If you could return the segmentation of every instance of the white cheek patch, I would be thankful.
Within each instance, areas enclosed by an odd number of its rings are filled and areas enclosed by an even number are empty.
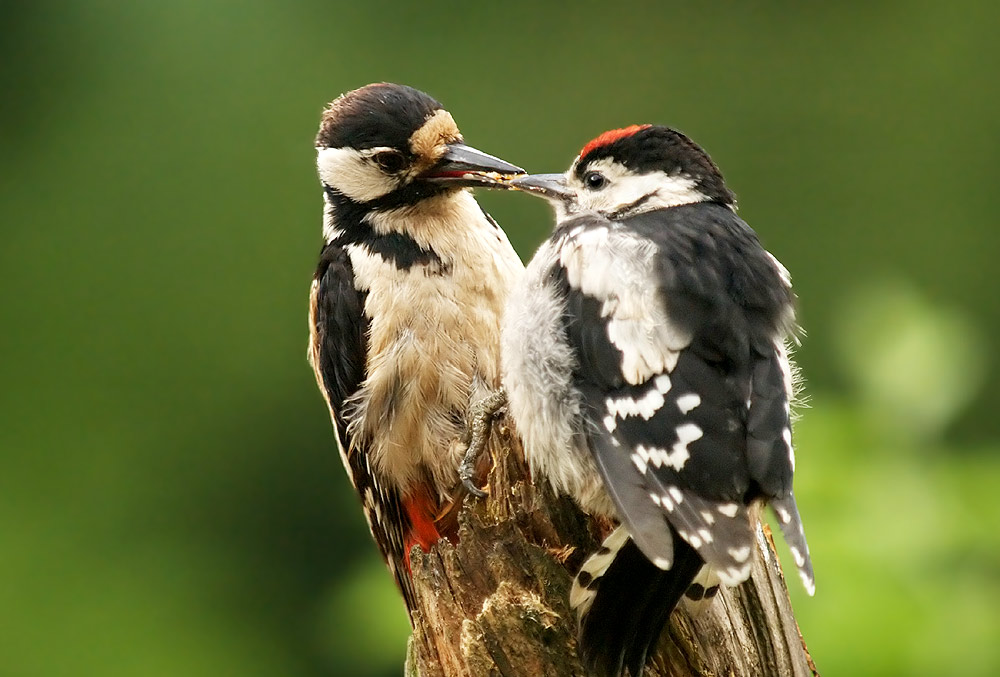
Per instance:
[[[706,196],[697,189],[695,181],[688,177],[668,174],[661,171],[642,174],[635,174],[610,158],[604,158],[587,165],[587,171],[599,171],[609,181],[605,188],[597,190],[586,189],[572,174],[569,179],[577,192],[580,208],[606,214],[611,214],[625,210],[629,213],[637,213],[706,201]],[[628,209],[631,205],[635,205],[635,210]]]
[[[355,202],[367,202],[383,196],[398,188],[399,182],[394,178],[386,175],[375,165],[369,162],[361,152],[350,148],[318,148],[317,153],[317,167],[321,181]]]

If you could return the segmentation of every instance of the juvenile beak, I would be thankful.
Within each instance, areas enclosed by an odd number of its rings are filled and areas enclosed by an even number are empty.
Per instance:
[[[452,143],[447,146],[447,150],[437,164],[424,175],[424,179],[436,183],[445,183],[457,186],[476,186],[509,188],[508,182],[511,176],[525,174],[524,170],[501,159],[485,153],[462,143]]]
[[[531,193],[552,201],[570,202],[573,198],[573,194],[567,185],[565,176],[561,174],[534,174],[517,177],[509,181],[510,187],[525,192]]]

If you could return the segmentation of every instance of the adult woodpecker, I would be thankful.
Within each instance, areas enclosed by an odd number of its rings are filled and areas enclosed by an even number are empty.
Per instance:
[[[472,401],[500,385],[499,350],[501,314],[509,289],[524,269],[504,232],[466,190],[471,186],[503,186],[499,176],[524,173],[517,167],[466,145],[452,117],[433,97],[409,87],[381,82],[346,93],[332,102],[323,114],[316,142],[318,174],[324,190],[323,248],[311,288],[308,357],[332,416],[341,458],[360,499],[375,542],[399,586],[410,611],[415,603],[409,572],[409,551],[417,543],[426,551],[439,537],[455,537],[454,498],[459,483],[457,469],[464,447],[465,413]]]
[[[502,339],[503,378],[510,413],[522,437],[534,478],[547,478],[556,490],[571,495],[586,512],[611,518],[622,524],[580,569],[570,598],[580,617],[580,654],[589,671],[601,675],[639,674],[668,617],[685,592],[696,599],[749,578],[759,504],[768,503],[775,512],[808,592],[814,592],[812,567],[792,488],[794,462],[790,417],[793,378],[785,342],[794,334],[793,295],[787,270],[761,246],[754,231],[736,215],[734,198],[708,154],[678,130],[645,124],[607,132],[586,144],[565,175],[534,175],[513,179],[512,186],[547,199],[555,206],[556,229],[536,253],[510,298]]]

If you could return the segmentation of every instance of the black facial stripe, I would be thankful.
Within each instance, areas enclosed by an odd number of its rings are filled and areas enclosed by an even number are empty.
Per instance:
[[[352,200],[331,186],[324,184],[324,190],[338,209],[338,213],[358,213],[362,215],[371,211],[382,211],[415,205],[423,200],[456,190],[455,187],[423,181],[419,178],[407,183],[387,194],[366,202],[359,202]]]
[[[338,238],[337,242],[345,244],[352,243],[363,247],[368,251],[392,263],[401,270],[407,270],[416,265],[434,266],[436,270],[442,270],[446,268],[440,257],[433,251],[422,248],[415,240],[404,234],[395,232],[384,235],[376,234],[369,228],[366,234]]]
[[[445,263],[435,252],[424,248],[410,236],[399,232],[393,232],[386,234],[377,233],[364,218],[374,210],[368,207],[373,203],[363,205],[350,200],[327,185],[325,189],[333,204],[337,215],[337,227],[341,234],[331,242],[342,247],[351,244],[363,247],[367,251],[393,263],[398,269],[407,270],[415,265],[435,266],[439,270],[447,269]]]
[[[607,216],[608,218],[613,220],[618,219],[649,201],[654,195],[655,197],[657,191],[653,191],[622,207]]]
[[[368,211],[384,211],[397,208],[411,206],[432,197],[456,190],[456,188],[442,184],[436,184],[423,181],[418,178],[385,195],[363,204]]]

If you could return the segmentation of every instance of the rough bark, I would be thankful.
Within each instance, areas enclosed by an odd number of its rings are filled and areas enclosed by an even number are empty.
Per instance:
[[[530,483],[519,445],[506,427],[498,424],[492,446],[495,463],[489,477],[490,497],[481,501],[469,498],[461,514],[459,543],[440,542],[429,554],[414,554],[412,562],[418,605],[413,614],[414,630],[409,644],[405,674],[409,677],[503,677],[526,676],[565,677],[585,675],[576,656],[576,619],[567,602],[572,576],[586,555],[597,548],[609,525],[596,523],[580,512],[568,498],[554,496],[546,483]],[[647,663],[646,677],[753,677],[773,675],[803,677],[817,674],[796,624],[769,530],[765,524],[759,531],[751,579],[736,589],[724,589],[695,619],[679,607],[664,630],[656,656]]]

